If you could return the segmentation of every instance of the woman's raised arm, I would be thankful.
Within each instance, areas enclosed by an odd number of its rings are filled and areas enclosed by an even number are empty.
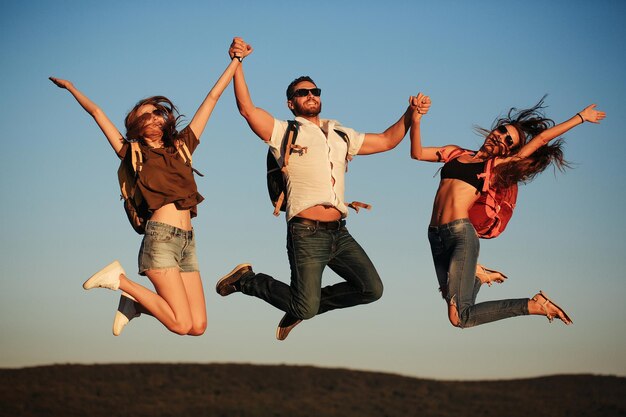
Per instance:
[[[114,151],[118,154],[123,145],[123,136],[102,110],[86,96],[81,92],[69,81],[60,79],[53,77],[49,77],[50,80],[59,87],[65,89],[71,93],[77,101],[94,119],[108,140]]]
[[[413,111],[411,115],[410,140],[411,142],[411,158],[422,161],[433,162],[443,162],[443,154],[459,147],[453,145],[448,145],[441,147],[423,147],[421,141],[421,135],[420,124],[423,115],[427,113],[431,103],[430,97],[420,93],[416,96],[409,97],[409,104]]]
[[[232,79],[242,59],[248,55],[251,51],[251,47],[241,40],[240,42],[233,42],[229,51],[229,56],[231,61],[199,107],[192,119],[189,126],[199,140],[204,130],[212,112],[221,95]]]
[[[596,104],[591,104],[581,111],[579,112],[569,119],[550,128],[545,130],[536,136],[524,146],[522,148],[513,158],[525,158],[531,155],[542,146],[546,145],[552,140],[559,137],[566,132],[573,128],[586,122],[598,123],[606,117],[606,112],[595,110]]]

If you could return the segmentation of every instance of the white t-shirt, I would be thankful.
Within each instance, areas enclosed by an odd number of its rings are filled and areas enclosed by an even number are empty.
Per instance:
[[[299,147],[304,148],[303,152],[293,152],[289,157],[286,177],[287,191],[286,215],[289,220],[305,209],[318,205],[332,206],[338,209],[344,218],[349,214],[344,200],[345,176],[348,160],[357,154],[363,143],[366,134],[341,126],[336,120],[320,119],[321,127],[303,118],[297,116],[298,132],[295,143]],[[282,166],[283,157],[281,153],[282,143],[286,138],[285,133],[288,127],[288,122],[275,119],[272,135],[268,143],[272,153],[277,160],[279,165]],[[348,138],[348,144],[336,133],[335,129],[345,132]]]

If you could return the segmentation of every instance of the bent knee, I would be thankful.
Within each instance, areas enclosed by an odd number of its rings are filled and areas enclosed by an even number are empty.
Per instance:
[[[304,303],[297,305],[293,306],[292,311],[288,312],[293,316],[301,320],[307,320],[313,318],[318,313],[319,309],[319,303]]]
[[[191,328],[189,332],[187,334],[191,336],[200,336],[204,334],[206,330],[207,326],[207,322],[205,321],[201,323],[194,323]]]
[[[187,335],[191,332],[192,328],[192,324],[191,321],[187,322],[188,321],[178,321],[167,327],[170,331],[179,335]]]
[[[301,320],[307,320],[313,318],[317,313],[319,309],[319,308],[314,309],[312,308],[306,308],[302,309],[303,308],[293,311],[292,315],[297,318]]]
[[[372,287],[368,292],[369,298],[370,296],[371,301],[375,301],[381,298],[383,294],[384,290],[384,286],[380,280],[377,284]]]
[[[378,278],[376,279],[372,279],[365,287],[361,289],[361,296],[364,303],[370,303],[379,300],[382,296],[384,291],[384,287],[382,281]]]

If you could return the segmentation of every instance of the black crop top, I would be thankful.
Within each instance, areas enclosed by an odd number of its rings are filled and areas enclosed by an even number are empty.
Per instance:
[[[484,161],[473,163],[462,163],[456,158],[445,163],[441,170],[441,179],[457,179],[465,182],[475,187],[479,191],[481,191],[483,187],[484,179],[477,177],[484,172],[486,160]]]

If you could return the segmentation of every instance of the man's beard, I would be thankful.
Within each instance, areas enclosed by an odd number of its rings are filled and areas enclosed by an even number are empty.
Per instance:
[[[316,102],[315,101],[316,105],[312,107],[308,106],[301,106],[296,102],[294,105],[294,110],[297,115],[308,117],[314,117],[318,116],[321,112],[321,102]],[[308,101],[304,103],[305,105]]]

